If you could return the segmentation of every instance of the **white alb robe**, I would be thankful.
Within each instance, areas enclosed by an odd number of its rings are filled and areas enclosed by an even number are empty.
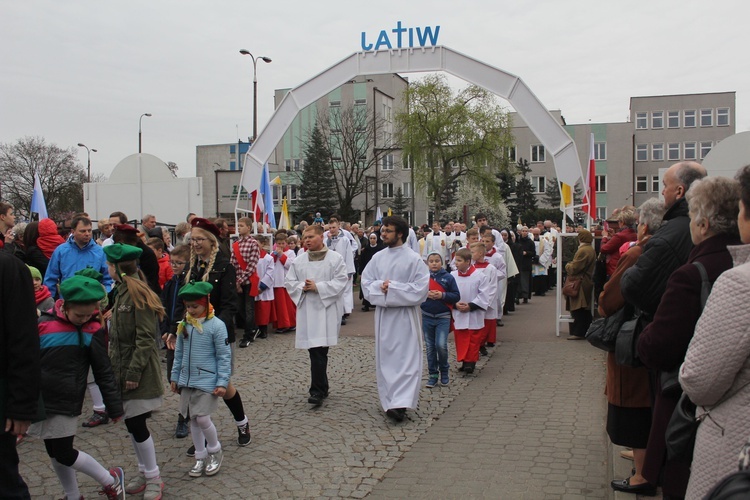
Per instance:
[[[481,268],[476,266],[476,272],[484,273],[487,277],[488,301],[488,306],[485,311],[485,315],[484,319],[491,320],[495,320],[498,318],[497,305],[498,283],[498,270],[490,263],[487,267]],[[486,258],[485,261],[489,262]]]
[[[406,245],[393,248],[386,248],[374,255],[362,274],[361,282],[364,298],[377,307],[375,313],[376,371],[379,399],[384,410],[399,408],[417,408],[421,383],[423,356],[422,352],[421,305],[426,299],[429,287],[429,271],[419,254]],[[380,287],[389,279],[388,291],[384,294]]]
[[[354,254],[352,251],[352,244],[350,239],[341,232],[336,237],[329,235],[323,239],[327,247],[331,250],[341,255],[345,263],[348,275],[349,275],[347,289],[344,295],[344,314],[350,314],[353,309],[353,295],[352,286],[353,276],[356,271],[354,263]]]
[[[343,295],[346,291],[348,278],[344,259],[338,254],[329,250],[322,261],[310,261],[308,252],[299,254],[292,264],[285,278],[285,287],[296,306],[296,336],[295,347],[301,349],[337,345],[341,318],[343,314]],[[306,292],[302,290],[307,279],[314,281],[318,292],[310,291]]]

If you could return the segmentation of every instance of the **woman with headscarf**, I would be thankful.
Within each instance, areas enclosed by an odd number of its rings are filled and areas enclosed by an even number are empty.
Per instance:
[[[570,335],[569,340],[583,340],[592,320],[590,308],[590,301],[593,290],[593,283],[592,276],[596,260],[596,254],[592,245],[593,237],[589,230],[582,229],[578,234],[579,245],[573,260],[566,265],[567,279],[580,279],[581,282],[577,296],[573,297],[566,296],[566,308],[571,314],[573,321],[570,325]]]
[[[48,218],[40,219],[38,226],[38,237],[35,245],[41,250],[45,257],[49,260],[57,247],[65,242],[65,240],[58,232],[57,226],[53,220]]]
[[[379,239],[378,235],[374,232],[371,232],[368,238],[368,244],[362,249],[359,260],[359,265],[358,274],[361,276],[365,268],[375,254],[384,248],[383,244]],[[361,287],[360,289],[359,295],[363,305],[362,307],[362,311],[368,312],[372,306],[364,297]]]

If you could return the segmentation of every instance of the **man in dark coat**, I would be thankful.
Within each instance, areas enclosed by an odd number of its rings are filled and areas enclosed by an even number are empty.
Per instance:
[[[667,210],[663,224],[644,247],[644,252],[635,264],[623,274],[621,281],[622,293],[627,302],[640,308],[650,318],[655,312],[666,287],[667,280],[673,271],[685,263],[693,246],[691,239],[689,225],[688,206],[685,196],[692,182],[707,175],[704,167],[696,162],[681,162],[673,165],[666,171],[663,180],[664,187],[662,192]]]
[[[521,252],[522,258],[517,262],[520,274],[520,287],[518,291],[518,298],[523,300],[523,303],[527,303],[531,296],[532,270],[533,261],[536,254],[536,247],[533,239],[529,238],[528,228],[524,225],[520,232],[520,237],[517,242]]]
[[[30,498],[27,486],[21,477],[18,468],[19,460],[16,448],[16,436],[24,434],[37,414],[39,394],[40,367],[39,340],[36,323],[37,318],[32,279],[27,267],[17,258],[6,252],[0,252],[0,302],[3,306],[5,314],[0,315],[0,425],[0,494],[3,498],[26,499]]]

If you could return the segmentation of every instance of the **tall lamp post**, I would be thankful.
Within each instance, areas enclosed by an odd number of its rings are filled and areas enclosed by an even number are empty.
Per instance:
[[[267,63],[271,63],[272,59],[265,56],[261,56],[257,58],[251,53],[245,49],[241,49],[239,52],[243,55],[248,55],[251,57],[253,65],[253,134],[252,138],[253,144],[257,136],[257,60],[259,59]]]
[[[142,119],[144,116],[149,117],[153,116],[152,115],[151,113],[145,113],[140,116],[139,121],[139,127],[138,148],[138,152],[141,153],[142,151]]]
[[[87,151],[87,182],[90,183],[91,181],[90,173],[91,171],[91,152],[97,152],[97,149],[91,149],[84,144],[79,142],[77,146],[85,148]]]

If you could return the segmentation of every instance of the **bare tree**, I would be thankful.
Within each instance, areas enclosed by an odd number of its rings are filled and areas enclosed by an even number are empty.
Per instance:
[[[346,220],[356,220],[360,212],[352,207],[356,197],[365,193],[366,185],[365,178],[368,173],[377,168],[378,163],[382,157],[389,153],[388,148],[375,149],[375,140],[382,127],[382,121],[379,117],[374,118],[365,105],[351,105],[347,106],[335,106],[318,110],[317,125],[323,136],[323,146],[330,162],[333,166],[333,182],[338,200],[340,214]]]
[[[82,186],[86,181],[86,171],[77,161],[77,151],[74,147],[63,149],[54,144],[47,144],[43,137],[27,137],[18,140],[14,143],[0,144],[0,176],[2,187],[2,198],[13,204],[18,214],[29,215],[34,183],[34,174],[38,172],[50,218],[66,212],[83,210],[83,191]]]

